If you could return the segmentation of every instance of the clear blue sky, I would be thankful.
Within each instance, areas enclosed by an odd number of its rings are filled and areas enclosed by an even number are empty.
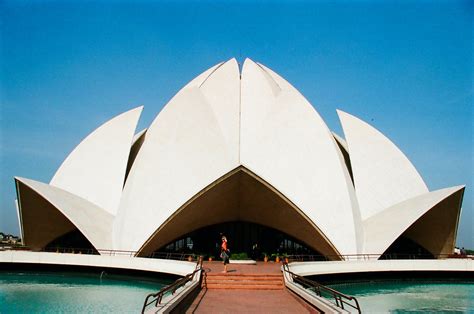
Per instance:
[[[104,1],[0,1],[1,27],[0,202],[0,231],[18,234],[18,224],[14,205],[15,193],[13,175],[48,182],[65,157],[86,135],[108,119],[137,105],[146,105],[139,127],[146,127],[171,97],[188,81],[210,66],[235,56],[241,62],[246,56],[265,64],[283,76],[304,94],[335,132],[342,133],[335,110],[339,108],[371,123],[395,142],[414,163],[431,190],[461,184],[467,185],[457,245],[474,248],[473,219],[473,79],[473,1],[392,1],[290,2],[198,2]]]

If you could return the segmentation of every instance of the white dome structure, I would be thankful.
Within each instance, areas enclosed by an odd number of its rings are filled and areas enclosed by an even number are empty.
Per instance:
[[[346,139],[333,134],[311,104],[290,84],[267,67],[246,59],[240,72],[236,59],[231,59],[204,72],[189,83],[172,98],[147,129],[135,134],[142,107],[133,109],[112,119],[87,136],[70,154],[59,168],[49,184],[16,177],[19,216],[23,242],[33,249],[42,249],[75,230],[97,250],[114,250],[133,251],[138,257],[159,250],[195,231],[217,225],[244,222],[275,229],[307,248],[334,259],[344,259],[351,254],[367,254],[382,255],[401,238],[408,239],[434,256],[453,253],[464,190],[461,186],[430,192],[418,172],[402,152],[385,136],[368,124],[349,114],[338,111]]]

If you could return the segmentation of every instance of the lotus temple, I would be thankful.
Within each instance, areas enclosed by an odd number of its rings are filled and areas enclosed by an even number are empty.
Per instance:
[[[413,165],[394,143],[372,126],[349,113],[337,110],[344,133],[339,135],[332,132],[311,104],[291,84],[267,67],[247,59],[240,70],[235,58],[206,70],[182,88],[162,110],[147,129],[135,130],[143,107],[134,108],[111,119],[84,138],[63,162],[48,184],[16,176],[17,206],[22,239],[27,246],[35,250],[58,246],[88,247],[97,251],[112,250],[128,251],[139,257],[163,250],[206,252],[213,250],[221,232],[230,235],[235,251],[244,251],[257,242],[266,251],[319,253],[333,260],[345,260],[348,256],[366,254],[377,257],[389,253],[421,253],[437,257],[453,252],[461,209],[464,186],[449,187],[431,192]]]
[[[275,312],[342,313],[455,310],[461,312],[472,311],[474,256],[453,254],[465,186],[458,186],[430,191],[419,173],[399,148],[377,129],[349,113],[337,110],[344,134],[333,133],[312,105],[291,84],[267,67],[248,59],[241,65],[232,58],[207,70],[188,83],[167,103],[148,128],[136,130],[143,107],[134,108],[109,120],[83,139],[61,164],[49,183],[15,176],[17,210],[23,247],[0,248],[0,312],[133,312],[152,313]],[[227,236],[231,251],[229,273],[221,274],[223,266],[219,258],[221,234]],[[281,265],[277,257],[286,257]]]

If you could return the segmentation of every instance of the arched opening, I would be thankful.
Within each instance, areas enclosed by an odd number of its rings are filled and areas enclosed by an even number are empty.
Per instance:
[[[457,231],[461,206],[464,192],[464,188],[441,201],[422,216],[416,221],[401,235],[391,245],[383,254],[381,258],[444,258],[453,253]]]
[[[87,238],[77,229],[74,230],[60,236],[52,241],[46,245],[45,250],[48,251],[53,251],[70,252],[78,253],[99,254],[98,252]]]
[[[17,195],[19,202],[19,215],[23,231],[23,243],[34,250],[44,249],[46,245],[55,239],[74,230],[75,226],[49,202],[35,191],[16,179],[17,191]]]
[[[423,247],[414,241],[404,236],[400,236],[396,241],[392,243],[390,247],[384,252],[380,259],[408,259],[412,258],[421,259],[432,259],[434,258],[433,254]]]
[[[97,254],[97,251],[91,243],[79,229],[54,205],[39,193],[29,186],[22,182],[16,179],[19,215],[22,228],[22,233],[24,244],[33,250],[46,250],[67,249],[82,249],[83,252]]]
[[[296,240],[307,248],[338,260],[338,253],[332,244],[311,220],[282,194],[266,182],[244,167],[239,167],[219,179],[204,189],[175,212],[165,223],[160,226],[139,251],[139,256],[145,256],[164,247],[174,241],[202,228],[225,223],[234,224],[238,222],[252,223],[274,229]]]
[[[462,202],[464,193],[464,188],[446,198],[426,213],[419,219],[408,229],[403,233],[407,238],[411,239],[425,248],[432,254],[437,257],[441,257],[453,253],[454,249]]]
[[[163,247],[158,249],[158,251],[181,252],[196,252],[205,256],[211,256],[218,257],[220,252],[221,234],[226,235],[231,253],[245,253],[250,257],[254,259],[262,259],[264,253],[268,255],[276,253],[283,254],[303,254],[320,255],[320,253],[311,249],[293,237],[275,229],[254,223],[242,221],[237,221],[233,222],[227,222],[198,229],[172,241]]]

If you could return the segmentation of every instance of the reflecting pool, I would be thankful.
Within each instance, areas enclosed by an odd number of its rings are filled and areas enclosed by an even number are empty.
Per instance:
[[[7,272],[0,272],[0,313],[39,313],[69,313],[73,312],[102,313],[118,312],[123,313],[136,313],[140,312],[145,298],[147,294],[156,292],[165,285],[170,283],[170,280],[150,281],[138,278],[110,275],[106,273],[98,274],[55,273]]]
[[[394,281],[378,282],[372,282],[341,284],[334,284],[329,286],[345,294],[356,297],[359,302],[363,313],[412,313],[427,312],[462,313],[474,312],[474,283],[464,283],[452,282],[444,283],[405,281]]]

